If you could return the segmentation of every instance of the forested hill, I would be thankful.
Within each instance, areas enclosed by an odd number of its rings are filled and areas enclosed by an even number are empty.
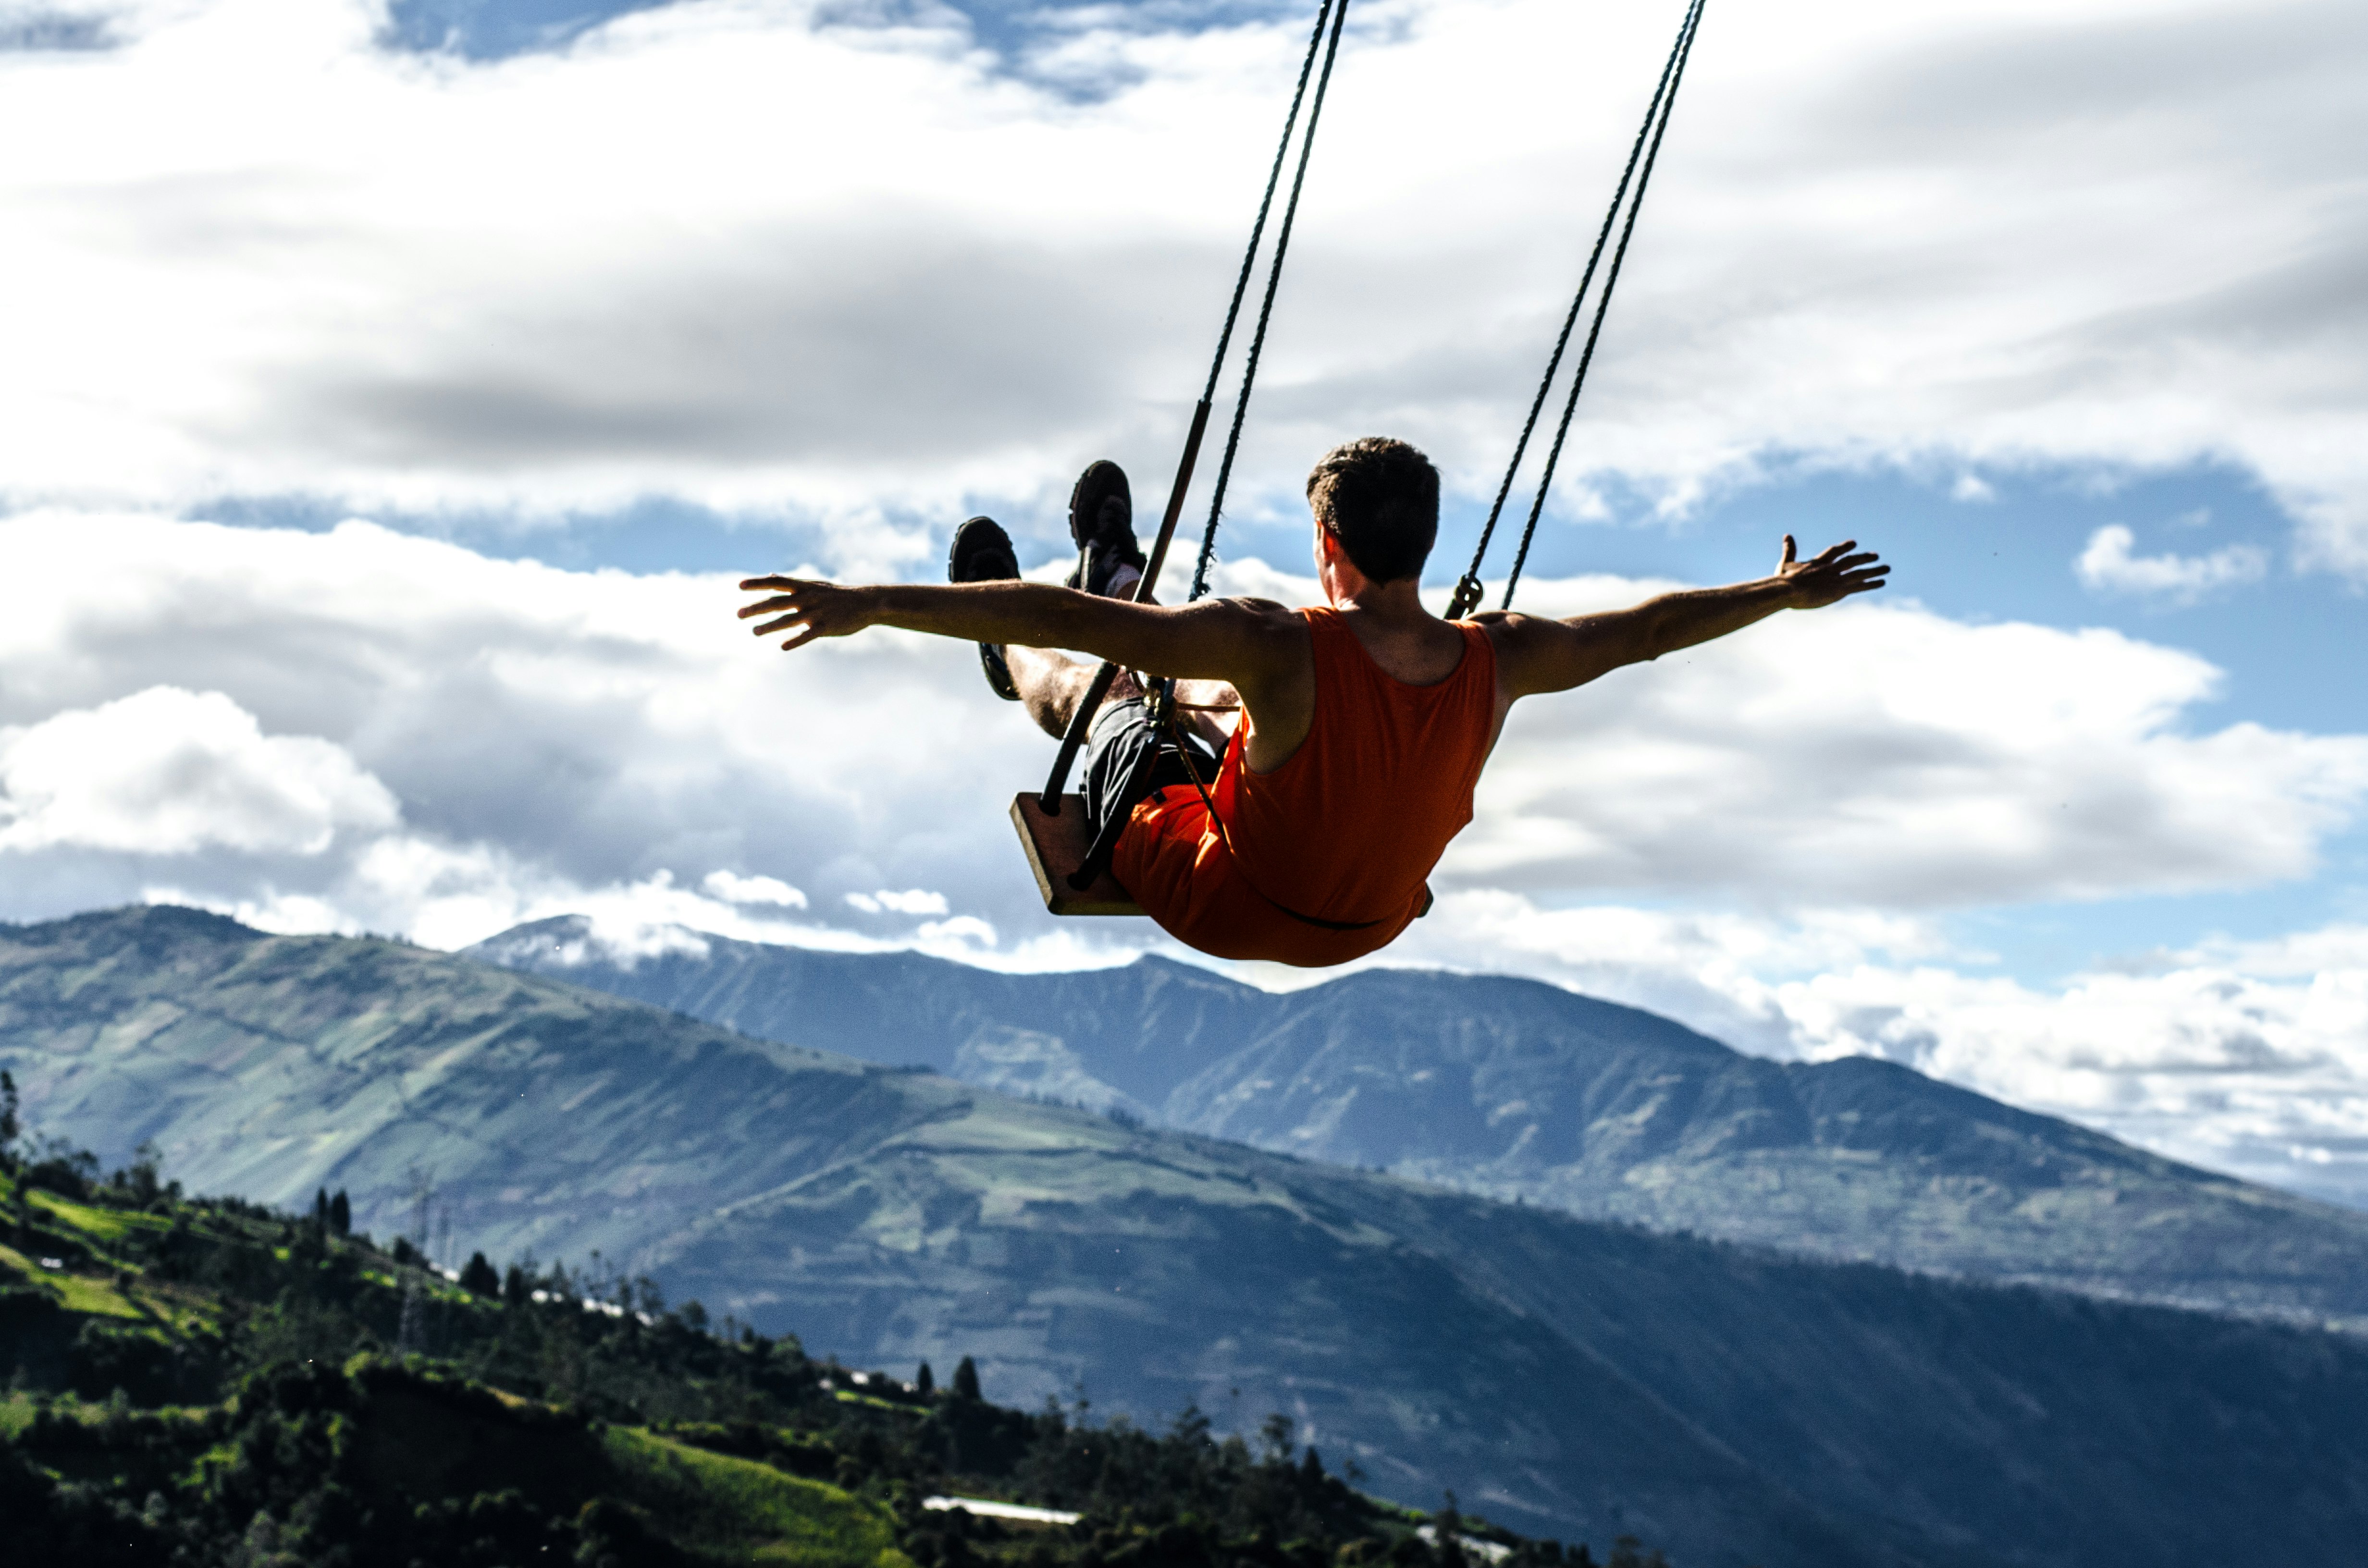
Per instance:
[[[663,952],[621,960],[595,942],[579,916],[524,926],[468,950],[469,955],[659,1006],[746,1033],[887,1062],[916,1062],[977,1085],[1133,1114],[1174,1128],[1607,1218],[1807,1253],[2175,1303],[2368,1324],[2368,1215],[2182,1165],[2060,1119],[2032,1114],[1874,1060],[1787,1064],[1745,1055],[1661,1017],[1523,980],[1410,971],[1367,971],[1278,996],[1153,957],[1121,968],[1043,975],[1004,975],[910,953],[843,954],[754,944],[678,930]]]
[[[1443,1492],[1522,1532],[1602,1542],[1624,1531],[1665,1547],[1680,1568],[1820,1568],[1909,1563],[2215,1568],[2234,1551],[2304,1564],[2344,1562],[2368,1507],[2368,1346],[2348,1336],[1806,1262],[1591,1221],[998,1096],[941,1077],[755,1040],[618,998],[391,942],[267,936],[191,911],[145,908],[0,932],[0,1053],[38,1125],[117,1158],[148,1136],[188,1185],[293,1206],[322,1187],[350,1192],[355,1224],[385,1235],[418,1215],[498,1261],[604,1258],[770,1335],[868,1367],[975,1356],[992,1390],[1025,1404],[1053,1393],[1158,1426],[1194,1403],[1233,1429],[1279,1409],[1338,1468],[1354,1460],[1377,1494],[1430,1506]]]
[[[19,1163],[0,1155],[0,1363],[11,1379],[0,1413],[0,1527],[11,1563],[98,1567],[518,1568],[558,1562],[608,1568],[793,1564],[807,1568],[1456,1568],[1491,1557],[1516,1568],[1655,1568],[1632,1540],[1612,1541],[1606,1556],[1520,1539],[1471,1518],[1411,1515],[1356,1492],[1276,1415],[1251,1443],[1213,1434],[1197,1415],[1153,1434],[1055,1409],[1030,1415],[989,1403],[968,1360],[939,1388],[926,1366],[912,1380],[809,1359],[798,1341],[712,1323],[695,1301],[670,1311],[651,1282],[513,1267],[505,1277],[478,1254],[455,1281],[426,1267],[405,1240],[382,1247],[350,1231],[340,1204],[298,1218],[234,1200],[188,1200],[141,1163],[101,1183],[89,1161],[57,1153]],[[950,1495],[1084,1515],[1076,1524],[1019,1522],[928,1504]]]

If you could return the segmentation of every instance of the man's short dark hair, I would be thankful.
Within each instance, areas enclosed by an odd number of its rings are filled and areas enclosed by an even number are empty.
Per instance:
[[[1328,451],[1308,476],[1307,494],[1315,517],[1365,576],[1378,583],[1417,577],[1437,536],[1440,488],[1438,472],[1424,454],[1403,440],[1374,437],[1351,441]]]

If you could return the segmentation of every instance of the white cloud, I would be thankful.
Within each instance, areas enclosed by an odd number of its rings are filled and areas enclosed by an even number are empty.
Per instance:
[[[2202,556],[2182,556],[2173,553],[2142,557],[2134,554],[2135,534],[2125,526],[2111,525],[2096,529],[2074,565],[2080,582],[2091,590],[2151,597],[2176,604],[2192,604],[2216,589],[2260,581],[2268,566],[2266,553],[2255,545],[2233,544]]]
[[[903,892],[882,889],[868,896],[851,895],[849,902],[869,912],[877,913],[883,911],[914,915],[943,915],[949,913],[949,903],[942,893],[918,889]]]
[[[1930,921],[1860,909],[1799,908],[1781,915],[1648,910],[1600,903],[1552,907],[1520,893],[1496,888],[1444,892],[1433,911],[1381,957],[1382,962],[1526,973],[1672,1016],[1739,1048],[1779,1056],[1799,1055],[1804,1045],[1778,1003],[1776,985],[1784,977],[1866,963],[1875,957],[1908,962],[1925,959],[1965,960]]]
[[[2203,944],[2181,959],[2187,963],[2237,968],[2249,973],[2288,978],[2307,978],[2328,971],[2368,970],[2368,924],[2336,924],[2307,932],[2291,934],[2269,939],[2238,942],[2218,939]]]
[[[766,876],[744,877],[725,869],[709,873],[700,884],[710,895],[735,904],[762,904],[784,907],[805,908],[809,901],[802,891],[778,879]]]
[[[1097,97],[1013,78],[947,8],[864,27],[803,0],[701,0],[624,17],[557,52],[480,64],[383,51],[365,0],[193,0],[118,12],[114,51],[0,56],[0,206],[11,233],[0,445],[14,494],[85,503],[265,494],[541,514],[666,494],[747,511],[828,516],[842,565],[914,563],[928,544],[885,508],[951,521],[962,496],[1053,497],[1085,449],[1164,460],[1204,355],[1292,67],[1302,17],[1183,32],[1185,13],[1086,13],[1036,69],[1108,88]],[[1599,363],[1565,505],[1618,474],[1676,504],[1766,462],[2245,464],[2302,520],[2304,560],[2368,574],[2368,392],[2354,370],[2368,345],[2368,205],[2342,151],[2368,140],[2368,30],[2346,4],[1813,0],[1710,17]],[[1679,7],[1575,8],[1554,0],[1383,0],[1363,9],[1337,81],[1238,482],[1240,508],[1292,492],[1310,455],[1351,428],[1415,435],[1468,491],[1489,483]]]
[[[918,934],[924,940],[937,943],[944,947],[992,949],[997,945],[997,936],[995,926],[973,915],[957,915],[944,920],[926,922],[918,929]]]
[[[199,693],[160,684],[88,709],[58,711],[29,726],[0,728],[0,853],[70,848],[176,857],[215,846],[260,855],[319,856],[342,829],[381,830],[394,825],[400,814],[393,794],[338,745],[313,736],[264,735],[255,717],[221,691]]]

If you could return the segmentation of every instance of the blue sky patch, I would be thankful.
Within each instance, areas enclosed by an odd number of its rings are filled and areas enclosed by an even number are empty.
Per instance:
[[[958,14],[968,20],[977,43],[1016,66],[1031,48],[1063,35],[1077,14],[1090,14],[1099,26],[1132,15],[1145,28],[1205,28],[1313,8],[1275,0],[1222,0],[1202,4],[1159,3],[1114,6],[1102,0],[949,0],[944,5],[848,2],[823,9],[817,20],[831,26],[888,26]],[[584,32],[621,16],[658,8],[666,0],[396,0],[390,9],[390,42],[417,51],[449,51],[472,60],[495,60],[563,46]]]
[[[111,48],[114,41],[103,18],[89,16],[37,12],[10,18],[0,18],[0,52],[85,51]]]

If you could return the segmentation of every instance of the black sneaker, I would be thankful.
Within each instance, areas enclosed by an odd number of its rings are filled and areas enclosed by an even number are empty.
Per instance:
[[[951,546],[948,569],[950,581],[957,583],[1018,579],[1020,575],[1014,550],[1007,533],[990,518],[982,516],[970,518],[958,528]],[[977,645],[985,677],[997,696],[1015,702],[1020,699],[1000,646],[982,642]]]
[[[1102,459],[1087,467],[1073,488],[1069,517],[1072,537],[1081,551],[1080,564],[1065,584],[1101,597],[1130,597],[1146,562],[1133,528],[1131,491],[1126,475],[1118,464]]]

